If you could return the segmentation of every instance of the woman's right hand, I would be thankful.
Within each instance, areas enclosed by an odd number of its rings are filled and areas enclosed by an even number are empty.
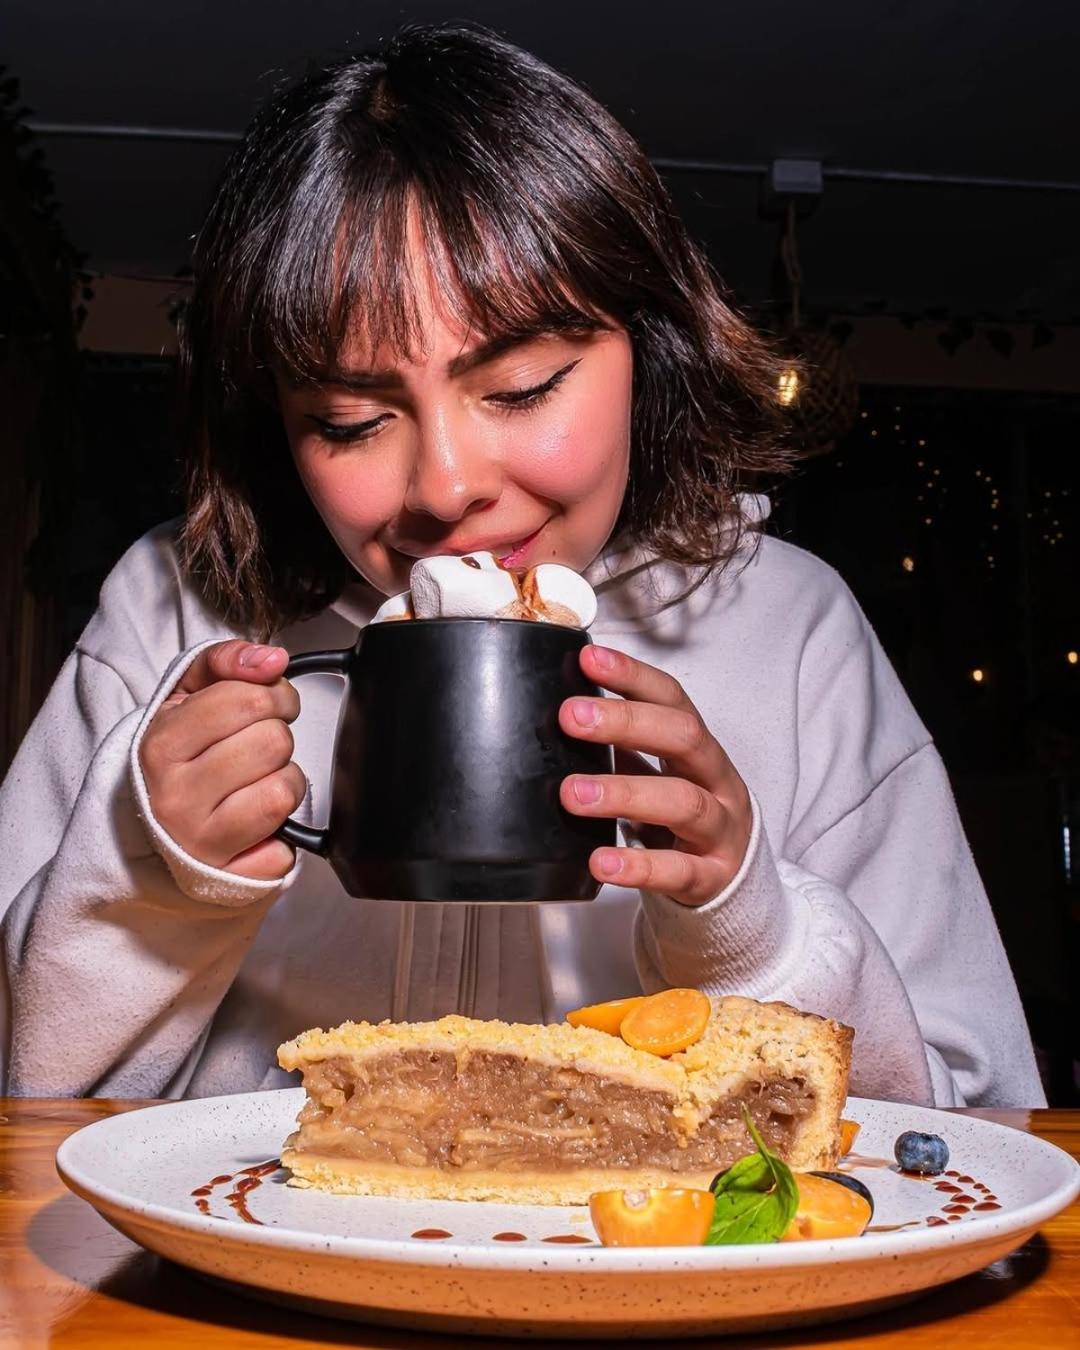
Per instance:
[[[299,715],[299,696],[283,675],[289,659],[286,650],[234,639],[207,648],[198,655],[150,723],[142,739],[139,756],[155,818],[177,844],[199,861],[255,880],[281,879],[293,866],[293,849],[272,835],[303,800],[308,786],[303,772],[291,760],[294,744],[289,725]]]

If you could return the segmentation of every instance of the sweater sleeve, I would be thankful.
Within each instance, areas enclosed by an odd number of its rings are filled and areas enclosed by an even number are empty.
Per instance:
[[[6,862],[0,883],[0,984],[0,1086],[17,1095],[180,1096],[192,1075],[206,1031],[269,907],[294,874],[280,882],[252,882],[189,860],[153,820],[133,752],[140,731],[202,643],[168,661],[166,634],[150,649],[122,641],[130,609],[123,596],[126,584],[150,606],[148,576],[132,576],[130,564],[103,591],[103,605],[88,632],[98,649],[113,640],[127,662],[123,672],[81,644],[65,664],[0,788],[0,834]]]
[[[805,760],[801,811],[793,828],[775,852],[756,800],[750,847],[740,872],[721,895],[693,910],[660,895],[644,893],[635,928],[635,957],[645,989],[678,984],[784,1002],[843,1021],[856,1029],[850,1090],[859,1095],[941,1105],[1043,1105],[1045,1100],[1015,983],[960,823],[944,768],[907,704],[895,676],[852,600],[846,620],[849,640],[828,644],[844,654],[838,669],[827,670],[800,729]],[[911,733],[908,745],[891,766],[881,747],[889,732],[879,724],[883,708]],[[838,810],[838,794],[849,791],[867,765],[876,770],[854,803]],[[815,755],[823,762],[815,781]]]

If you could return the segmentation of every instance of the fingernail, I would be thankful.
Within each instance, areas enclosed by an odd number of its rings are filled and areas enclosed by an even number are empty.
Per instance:
[[[592,779],[580,777],[574,779],[573,789],[574,795],[581,804],[594,804],[600,799],[602,791],[600,783]]]
[[[611,650],[601,646],[594,646],[592,647],[595,664],[604,670],[610,670],[614,667],[615,661],[615,655]]]
[[[583,699],[572,699],[571,704],[571,710],[574,720],[580,725],[586,727],[592,727],[596,725],[599,719],[599,710],[594,701]]]
[[[252,668],[257,667],[264,663],[273,651],[273,647],[260,644],[252,644],[245,648],[239,656],[239,666],[246,668]]]
[[[623,867],[623,857],[615,850],[603,850],[600,852],[599,863],[600,871],[607,876],[613,876],[619,873]]]

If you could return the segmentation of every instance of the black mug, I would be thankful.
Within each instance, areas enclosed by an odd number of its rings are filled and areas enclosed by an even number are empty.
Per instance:
[[[327,671],[344,675],[348,689],[335,747],[329,824],[322,830],[288,820],[278,833],[287,842],[327,858],[346,890],[356,897],[417,901],[522,902],[592,899],[600,888],[587,869],[592,849],[616,843],[616,821],[572,816],[559,803],[559,786],[568,773],[601,774],[612,772],[612,748],[567,737],[558,724],[558,708],[568,696],[600,694],[581,672],[578,656],[590,639],[584,630],[524,620],[453,618],[391,621],[366,626],[352,649],[300,654],[290,660],[285,676]]]

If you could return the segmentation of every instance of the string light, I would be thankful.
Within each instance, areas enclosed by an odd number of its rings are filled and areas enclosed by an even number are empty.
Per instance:
[[[985,678],[985,672],[980,668],[975,668],[970,673],[970,677],[974,683],[980,684],[984,682]]]
[[[1068,663],[1075,666],[1080,662],[1080,654],[1075,650],[1071,650],[1067,652],[1066,658]]]
[[[789,367],[780,372],[778,390],[778,400],[781,406],[789,407],[795,402],[798,395],[800,385],[798,370],[793,367]]]
[[[910,466],[906,487],[913,500],[915,530],[909,540],[918,546],[923,537],[918,530],[952,533],[953,524],[963,533],[975,528],[971,546],[976,564],[981,553],[983,573],[999,570],[997,556],[987,550],[1001,547],[1012,530],[1013,514],[1031,543],[1035,543],[1034,522],[1038,522],[1043,545],[1061,557],[1069,526],[1061,500],[1069,495],[1069,490],[1051,483],[1050,489],[1037,484],[1030,503],[1020,503],[1013,498],[1007,478],[994,481],[1002,466],[996,457],[991,467],[970,462],[963,464],[942,454],[936,467],[927,452],[930,436],[919,433],[917,409],[900,404],[894,404],[877,407],[858,410],[876,450]],[[915,570],[916,558],[902,554],[898,561],[907,575]],[[977,487],[972,500],[967,473],[973,473]],[[977,524],[978,511],[986,509],[981,525]],[[991,683],[991,672],[983,670],[983,679]],[[1001,568],[1010,571],[1011,563],[1006,559]],[[923,559],[919,566],[920,573],[929,564]],[[834,456],[834,467],[842,467]],[[969,512],[975,506],[975,519]]]

